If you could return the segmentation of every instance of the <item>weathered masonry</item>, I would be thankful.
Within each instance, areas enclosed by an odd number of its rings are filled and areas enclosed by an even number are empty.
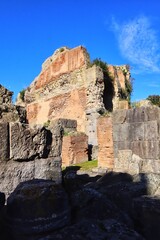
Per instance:
[[[45,61],[42,66],[42,70],[40,73],[26,90],[24,96],[24,101],[22,102],[19,97],[17,104],[21,104],[26,106],[27,115],[27,119],[30,125],[39,124],[43,124],[49,120],[50,121],[60,118],[77,120],[77,131],[85,133],[88,137],[88,143],[92,152],[92,158],[97,158],[97,148],[98,144],[97,139],[97,120],[100,115],[106,111],[121,108],[128,108],[128,102],[121,99],[121,93],[125,93],[126,89],[126,84],[130,82],[130,73],[128,68],[126,65],[120,66],[116,66],[108,65],[109,79],[112,78],[111,82],[107,83],[103,70],[98,66],[91,64],[87,51],[84,47],[81,46],[71,49],[64,47],[56,50],[54,54]]]
[[[114,111],[112,117],[104,117],[104,119],[100,119],[101,123],[98,128],[100,132],[98,137],[99,147],[99,166],[101,167],[114,169],[112,170],[117,171],[127,172],[131,174],[136,174],[140,172],[149,173],[149,172],[156,173],[160,173],[160,109],[157,107],[143,107],[127,110],[118,110]],[[102,133],[104,137],[106,134],[106,138],[102,137]]]

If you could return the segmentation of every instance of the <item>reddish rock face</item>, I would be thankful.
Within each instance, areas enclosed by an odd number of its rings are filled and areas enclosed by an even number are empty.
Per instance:
[[[122,69],[123,69],[123,68],[110,65],[108,66],[108,70],[111,75],[112,77],[113,75],[114,80],[114,84],[118,84],[116,82],[116,78],[117,79],[122,89],[125,89],[125,76]]]
[[[62,165],[65,166],[69,166],[69,165],[78,163],[83,162],[88,160],[87,150],[88,148],[88,136],[83,133],[79,133],[76,135],[64,136],[63,140],[62,151]]]
[[[86,53],[85,49],[81,46],[79,46],[79,47],[68,50],[68,49],[56,55],[54,61],[50,63],[50,64],[45,70],[41,72],[37,80],[35,85],[35,89],[39,89],[39,88],[43,87],[49,83],[62,75],[62,74],[69,73],[75,70],[80,68],[85,65],[86,61]]]
[[[77,129],[79,131],[85,131],[85,116],[86,96],[86,91],[85,87],[80,89],[76,89],[62,95],[62,94],[59,95],[48,99],[27,105],[27,118],[29,122],[29,124],[42,124],[48,120],[49,119],[51,119],[64,118],[77,120],[78,124]]]
[[[109,169],[113,169],[114,164],[113,145],[113,135],[112,118],[110,117],[100,117],[98,120],[97,124],[97,128],[98,146],[98,150],[99,148],[98,155],[98,167],[100,167]]]

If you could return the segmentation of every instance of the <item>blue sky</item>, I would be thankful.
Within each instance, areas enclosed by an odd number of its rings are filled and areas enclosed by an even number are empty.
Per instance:
[[[16,97],[17,93],[28,86],[40,72],[42,63],[47,57],[51,56],[56,49],[63,46],[74,47],[81,45],[85,46],[90,54],[91,59],[98,57],[110,64],[118,65],[123,64],[129,64],[131,67],[131,72],[134,79],[134,90],[132,96],[132,101],[136,101],[143,99],[152,94],[160,94],[160,4],[158,0],[133,0],[135,1],[117,0],[66,0],[6,0],[0,2],[0,83],[14,92]]]

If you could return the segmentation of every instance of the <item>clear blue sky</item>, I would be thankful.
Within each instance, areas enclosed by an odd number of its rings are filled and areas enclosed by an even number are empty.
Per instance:
[[[98,57],[110,64],[120,65],[121,64],[130,64],[132,68],[132,77],[135,78],[134,83],[134,91],[132,95],[132,101],[146,98],[150,94],[160,94],[160,4],[158,0],[136,0],[132,1],[126,0],[51,0],[6,0],[0,2],[0,83],[14,92],[16,97],[18,92],[29,85],[40,72],[43,61],[52,54],[58,48],[62,46],[75,47],[79,45],[85,46],[90,54],[91,59]]]

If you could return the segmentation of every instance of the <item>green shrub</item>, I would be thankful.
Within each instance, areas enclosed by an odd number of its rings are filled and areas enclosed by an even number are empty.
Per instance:
[[[62,48],[59,49],[60,52],[63,52],[64,50],[63,46]]]
[[[24,102],[25,93],[26,89],[22,89],[24,90],[20,91],[20,99]]]
[[[132,90],[133,92],[133,80],[135,79],[131,78],[129,80],[126,78],[126,74],[123,73],[125,77],[125,89],[120,88],[119,91],[119,95],[120,99],[123,99],[128,101],[130,105]]]
[[[46,122],[42,125],[46,128],[48,128],[50,124],[50,120],[46,120],[48,121]]]
[[[96,160],[90,160],[92,161],[88,161],[80,163],[74,164],[68,167],[63,167],[62,169],[65,173],[70,170],[72,169],[74,170],[76,166],[78,170],[79,169],[83,171],[91,171],[92,169],[97,167],[98,165],[98,161]]]
[[[96,58],[96,59],[92,61],[91,66],[95,65],[100,67],[102,69],[104,76],[104,81],[106,92],[106,94],[111,95],[113,99],[114,94],[115,95],[113,78],[108,70],[108,66],[106,62],[102,61],[100,58]]]
[[[103,72],[107,72],[108,68],[107,70],[107,63],[103,61],[99,58],[97,58],[93,60],[91,64],[91,66],[95,65],[100,67],[103,71]]]
[[[157,106],[160,107],[160,95],[150,95],[147,97],[147,101],[148,99],[152,104]]]

